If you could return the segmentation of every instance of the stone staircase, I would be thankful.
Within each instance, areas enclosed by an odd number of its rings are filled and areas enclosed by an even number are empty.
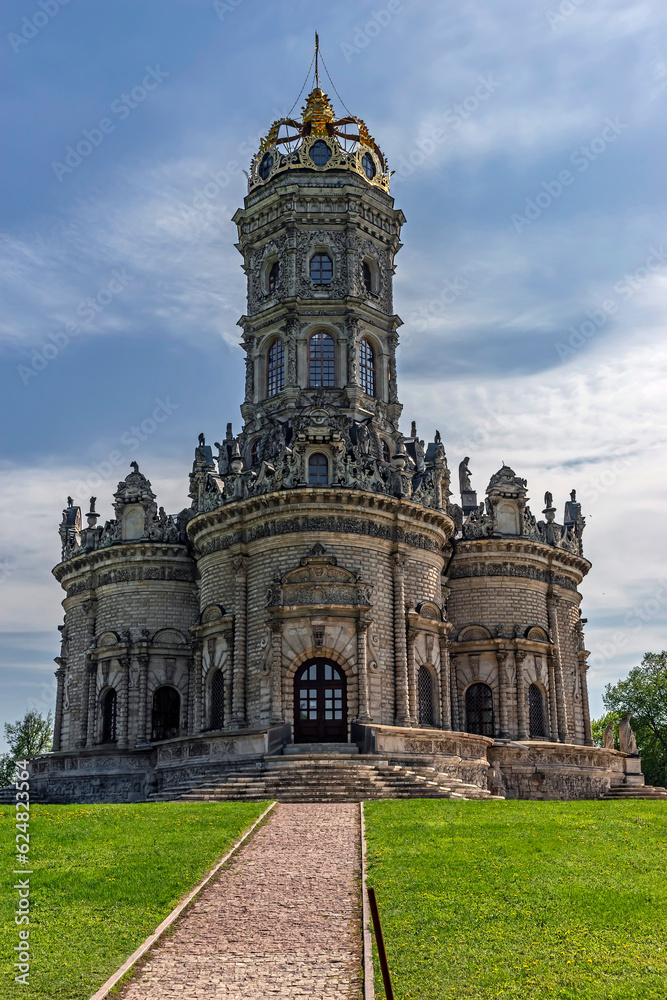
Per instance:
[[[625,799],[638,800],[667,800],[667,789],[660,786],[632,785],[622,784],[616,784],[611,786],[609,790],[605,795],[601,796],[601,800],[621,800]]]
[[[498,799],[480,787],[437,771],[434,767],[393,763],[388,760],[360,754],[348,745],[345,751],[303,753],[306,747],[291,748],[284,756],[268,756],[262,761],[212,776],[174,786],[149,796],[151,801],[211,801],[242,800],[257,801],[274,799],[281,802],[345,802],[387,798]]]

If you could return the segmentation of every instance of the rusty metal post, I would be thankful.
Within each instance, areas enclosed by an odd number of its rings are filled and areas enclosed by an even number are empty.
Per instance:
[[[367,892],[370,905],[372,919],[384,987],[386,996],[386,1000],[394,1000],[394,995],[390,975],[380,920],[375,891],[373,887],[367,887]]]

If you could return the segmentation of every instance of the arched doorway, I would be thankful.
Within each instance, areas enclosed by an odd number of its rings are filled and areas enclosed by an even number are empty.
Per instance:
[[[294,743],[317,742],[347,742],[347,730],[346,679],[341,668],[324,658],[311,661],[296,672],[294,686],[295,705],[294,718]]]
[[[174,687],[167,686],[157,688],[153,696],[152,721],[152,740],[159,740],[173,738],[179,736],[180,714],[180,696]]]
[[[494,726],[493,695],[490,687],[483,683],[477,683],[472,685],[467,689],[465,697],[466,719],[466,732],[490,737],[494,737]]]

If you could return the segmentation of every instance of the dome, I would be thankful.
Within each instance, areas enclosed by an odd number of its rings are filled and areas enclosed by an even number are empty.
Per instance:
[[[337,119],[327,94],[320,88],[319,81],[309,95],[301,113],[301,119],[283,118],[273,122],[266,137],[262,139],[259,151],[252,160],[249,178],[249,191],[266,183],[278,173],[293,169],[321,172],[332,170],[350,170],[362,176],[366,182],[388,192],[390,173],[384,156],[362,120],[349,114]]]

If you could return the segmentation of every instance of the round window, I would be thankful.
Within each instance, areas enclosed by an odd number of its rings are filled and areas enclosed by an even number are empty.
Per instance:
[[[332,154],[330,146],[322,140],[317,140],[310,149],[310,157],[314,164],[318,166],[324,166],[330,159]]]
[[[273,156],[267,152],[262,159],[259,168],[260,177],[265,181],[268,177],[274,162]]]
[[[376,173],[376,169],[374,161],[372,157],[368,152],[362,158],[362,165],[365,173],[368,179],[373,179]]]

